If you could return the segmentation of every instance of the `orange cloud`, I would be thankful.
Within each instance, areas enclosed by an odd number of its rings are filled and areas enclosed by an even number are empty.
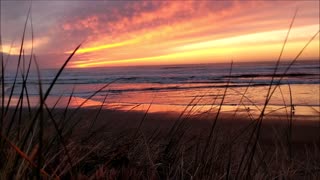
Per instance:
[[[232,2],[228,5],[213,10],[212,1],[205,1],[195,2],[189,1],[183,2],[176,1],[162,3],[155,10],[149,11],[139,11],[139,6],[135,7],[137,11],[132,17],[123,17],[116,21],[108,22],[104,22],[96,15],[79,21],[78,24],[72,27],[65,23],[65,28],[71,30],[74,28],[79,30],[89,28],[93,29],[96,34],[90,36],[84,48],[79,50],[78,60],[71,65],[74,67],[91,67],[117,65],[159,64],[211,62],[229,60],[233,58],[244,61],[261,59],[265,60],[275,58],[280,49],[287,31],[288,27],[296,7],[301,5],[304,9],[299,11],[295,24],[289,39],[287,51],[289,57],[293,55],[314,33],[319,30],[318,23],[319,17],[313,16],[320,12],[315,6],[316,2],[277,2],[279,7],[267,2],[246,2],[242,3]],[[316,57],[317,51],[316,44],[312,44],[310,48],[311,50],[307,57]],[[281,5],[286,5],[286,9],[282,9]],[[219,7],[219,2],[214,1],[217,5]]]
[[[269,60],[263,57],[266,57],[276,59],[282,46],[282,42],[274,41],[270,41],[270,43],[262,43],[258,45],[254,44],[244,44],[237,47],[227,46],[228,44],[243,38],[249,42],[252,40],[249,38],[256,36],[255,34],[244,37],[239,37],[217,40],[225,44],[225,46],[219,46],[211,45],[203,47],[195,47],[197,46],[187,47],[191,49],[184,51],[176,51],[178,52],[163,55],[146,57],[135,58],[121,59],[110,59],[106,60],[105,58],[98,59],[94,59],[89,61],[85,61],[75,62],[72,67],[81,68],[93,67],[106,66],[110,66],[114,65],[118,66],[137,65],[152,65],[175,64],[181,63],[188,64],[197,62],[202,63],[209,63],[214,61],[217,62],[230,61],[235,59],[244,61],[247,60],[254,60],[258,59]],[[291,54],[285,54],[283,59],[292,59],[301,49],[306,43],[306,41],[300,40],[290,43],[286,46],[286,50],[290,52],[296,52],[293,57]],[[314,42],[311,46],[307,49],[309,54],[306,58],[314,58],[313,54],[319,54],[319,44]],[[267,32],[271,34],[274,32]]]
[[[86,48],[82,48],[76,52],[78,53],[76,54],[80,54],[85,53],[98,51],[102,50],[107,49],[118,47],[119,47],[131,44],[138,42],[137,40],[130,40],[126,41],[117,43],[107,44],[106,44],[93,47]],[[67,53],[71,53],[74,51],[67,51],[69,52],[65,52]]]
[[[67,31],[76,29],[77,30],[81,30],[87,28],[94,30],[97,29],[98,25],[98,23],[99,21],[97,16],[90,16],[85,19],[81,19],[74,23],[66,23],[62,25],[62,28]]]

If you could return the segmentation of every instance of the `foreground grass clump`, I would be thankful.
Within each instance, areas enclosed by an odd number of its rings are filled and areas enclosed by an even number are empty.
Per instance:
[[[41,153],[39,146],[39,126],[35,126],[26,146],[22,147],[22,138],[27,131],[22,129],[22,137],[17,137],[18,129],[14,128],[7,137],[2,137],[2,155],[1,178],[5,179],[13,177],[18,178],[32,177],[37,175],[37,168],[40,176],[44,177],[61,178],[73,177],[78,178],[98,178],[105,177],[109,179],[121,178],[154,179],[175,178],[188,179],[247,178],[317,178],[320,174],[319,159],[320,161],[319,147],[315,139],[304,138],[301,132],[306,131],[312,131],[316,134],[316,122],[305,125],[299,129],[302,124],[295,122],[292,131],[295,136],[290,143],[287,139],[287,122],[272,122],[263,124],[259,140],[254,151],[256,126],[258,122],[239,118],[235,121],[230,121],[230,116],[222,115],[220,121],[216,123],[216,129],[208,144],[211,127],[214,123],[212,118],[199,122],[195,116],[185,116],[175,121],[176,117],[162,114],[149,114],[138,130],[140,120],[144,117],[144,113],[138,112],[122,112],[106,110],[100,111],[100,116],[96,119],[97,123],[91,126],[92,114],[98,113],[98,109],[89,109],[81,110],[66,123],[67,117],[71,116],[76,109],[69,109],[65,115],[63,109],[57,109],[50,112],[52,116],[44,113],[43,118],[44,122]],[[60,138],[52,123],[52,118],[58,121],[61,136]],[[22,109],[23,118],[29,113],[27,109]],[[14,115],[10,109],[8,117]],[[70,129],[77,122],[76,128]],[[27,123],[24,119],[22,125]],[[41,168],[37,165],[40,161]]]
[[[317,133],[312,134],[313,139],[305,138],[303,131],[313,132],[318,130],[317,122],[299,122],[293,121],[293,111],[288,111],[285,120],[278,122],[268,118],[264,112],[273,94],[292,65],[300,56],[305,48],[319,33],[318,31],[292,61],[286,70],[281,74],[276,74],[283,50],[285,46],[288,36],[286,38],[279,58],[276,63],[274,74],[270,83],[265,102],[259,116],[254,118],[248,110],[246,116],[241,116],[235,112],[231,115],[220,112],[228,89],[229,82],[217,104],[210,112],[196,116],[190,115],[197,97],[184,110],[175,116],[170,116],[166,114],[151,114],[147,112],[130,112],[103,110],[103,104],[95,109],[88,109],[82,108],[83,103],[77,108],[70,108],[69,104],[62,109],[47,106],[46,102],[60,75],[80,46],[75,49],[58,71],[48,88],[44,92],[41,82],[41,74],[37,64],[36,57],[32,54],[26,67],[21,65],[26,63],[23,47],[25,32],[23,36],[14,81],[10,88],[10,92],[6,95],[5,86],[5,63],[2,56],[1,63],[1,81],[0,162],[0,179],[51,178],[57,179],[61,178],[122,179],[255,179],[298,178],[316,179],[320,177],[320,167],[319,138]],[[29,106],[29,97],[27,84],[30,68],[33,63],[37,68],[38,74],[39,104],[35,107]],[[21,92],[16,104],[11,103],[18,76],[22,78]],[[111,84],[106,85],[87,98],[89,100]],[[241,106],[245,106],[241,99],[248,98],[243,92],[240,102],[234,102]],[[233,72],[231,63],[229,78]],[[293,20],[287,33],[289,34]],[[293,107],[291,101],[288,107]],[[22,106],[27,102],[28,107]],[[278,77],[278,82],[273,81]]]

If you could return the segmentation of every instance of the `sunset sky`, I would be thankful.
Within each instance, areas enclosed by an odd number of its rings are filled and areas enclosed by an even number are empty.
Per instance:
[[[69,67],[77,68],[115,66],[208,63],[237,61],[258,61],[275,60],[279,55],[291,21],[297,8],[298,12],[284,52],[283,59],[289,60],[295,57],[312,36],[319,32],[319,1],[242,1],[238,0],[214,1],[176,1],[39,1],[32,2],[31,14],[34,31],[34,51],[42,67],[58,67],[79,43],[84,42],[76,55],[70,63]],[[31,1],[1,1],[1,33],[3,44],[3,51],[6,55],[10,51],[12,55],[9,61],[14,59],[19,52],[24,23]],[[300,58],[302,60],[319,59],[319,35],[312,41]],[[30,54],[31,44],[30,21],[29,21],[25,46],[25,54]]]

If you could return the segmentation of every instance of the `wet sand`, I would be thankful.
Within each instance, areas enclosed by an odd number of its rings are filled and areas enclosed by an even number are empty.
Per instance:
[[[212,112],[208,114],[187,115],[187,113],[181,116],[181,113],[175,112],[150,112],[134,110],[130,111],[101,109],[100,113],[98,108],[86,108],[78,110],[74,113],[75,109],[69,109],[66,117],[69,117],[72,113],[71,121],[81,120],[74,133],[81,136],[82,133],[86,133],[94,120],[93,130],[99,130],[100,133],[118,133],[137,129],[141,122],[141,129],[143,133],[151,134],[158,130],[165,136],[171,129],[176,122],[183,122],[181,128],[187,131],[185,135],[188,137],[193,137],[201,135],[205,138],[209,134],[216,117],[216,113]],[[222,138],[233,138],[244,132],[247,133],[252,131],[254,124],[256,124],[257,120],[252,120],[245,114],[233,116],[233,113],[227,112],[223,112],[218,115],[215,132],[220,134]],[[292,123],[292,143],[299,145],[312,144],[316,142],[320,142],[320,120],[316,120],[317,117],[299,116],[293,116]],[[286,116],[265,116],[262,122],[261,137],[262,141],[268,144],[273,142],[276,138],[285,138],[285,137],[290,125],[290,119]],[[57,109],[52,112],[57,120],[63,113],[64,109]],[[251,124],[249,128],[246,127]]]
[[[200,136],[205,139],[208,135],[215,121],[217,114],[213,111],[209,113],[197,114],[188,113],[187,110],[182,116],[180,112],[175,111],[165,112],[149,112],[138,110],[123,110],[107,109],[95,107],[85,108],[76,110],[75,108],[69,108],[65,116],[63,116],[65,109],[61,108],[56,108],[51,112],[57,122],[65,123],[69,125],[79,121],[78,125],[73,130],[74,137],[78,137],[87,136],[89,131],[97,131],[97,136],[103,138],[103,134],[114,133],[119,133],[137,129],[139,125],[143,133],[150,134],[155,132],[159,132],[165,137],[174,125],[183,122],[179,128],[186,131],[185,136],[189,138]],[[292,121],[290,121],[290,116],[282,115],[273,115],[263,117],[260,139],[267,144],[272,144],[276,140],[286,138],[290,126],[290,122],[292,123],[291,134],[291,143],[298,145],[303,145],[316,143],[320,143],[320,119],[316,116],[296,115],[292,117]],[[224,139],[231,139],[253,131],[254,125],[257,123],[257,119],[249,118],[248,114],[238,114],[234,117],[234,112],[221,112],[217,119],[214,133],[216,133]],[[22,117],[22,122],[28,122],[28,116],[27,109],[24,109],[25,113]],[[45,127],[53,127],[52,120],[46,118],[45,123]],[[10,108],[7,119],[11,118],[14,111]],[[35,113],[35,108],[30,110]],[[15,117],[18,118],[18,113]]]

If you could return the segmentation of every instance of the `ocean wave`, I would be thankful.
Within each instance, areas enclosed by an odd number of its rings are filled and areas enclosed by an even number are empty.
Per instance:
[[[243,74],[239,75],[223,76],[226,78],[246,78],[263,77],[295,77],[312,76],[319,76],[320,74],[301,73],[291,73],[287,74]]]
[[[190,84],[213,83],[211,84],[220,83],[226,83],[230,80],[234,83],[248,83],[252,80],[253,84],[262,82],[266,83],[270,82],[272,77],[279,78],[284,76],[286,83],[295,84],[320,84],[319,76],[320,74],[302,73],[292,73],[284,75],[280,74],[272,75],[274,74],[253,74],[241,74],[218,76],[197,75],[191,76],[169,76],[165,77],[161,76],[145,77],[140,77],[132,76],[134,77],[111,78],[85,78],[81,79],[77,78],[66,78],[58,79],[55,84],[92,84],[105,84],[117,80],[116,83],[143,83],[166,84]],[[36,78],[31,78],[27,80],[27,84],[35,85],[39,84],[39,80]],[[41,83],[45,85],[53,83],[51,78],[45,78],[41,80]],[[14,84],[14,79],[5,79],[5,84]],[[15,83],[17,84],[21,84],[23,83],[22,79],[18,78]]]

